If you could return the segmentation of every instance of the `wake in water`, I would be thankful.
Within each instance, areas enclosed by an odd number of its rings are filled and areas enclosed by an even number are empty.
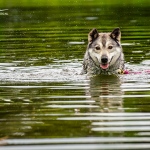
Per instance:
[[[76,61],[77,62],[68,62],[70,63],[63,62],[54,64],[50,66],[40,66],[22,67],[15,67],[14,64],[1,64],[0,79],[2,81],[13,81],[32,82],[44,82],[51,81],[55,82],[68,81],[82,81],[86,79],[86,75],[81,75],[82,68],[82,64],[81,63]]]
[[[8,72],[0,73],[0,80],[3,81],[26,81],[30,82],[30,81],[34,82],[39,81],[53,81],[57,82],[64,81],[70,81],[85,80],[85,75],[82,75],[80,74],[82,69],[81,68],[65,69],[41,69],[38,71],[32,71],[32,68],[29,69],[31,69],[29,73],[22,71],[12,71]]]
[[[124,76],[121,76],[119,77],[125,81],[141,81],[141,79],[143,83],[144,81],[149,82],[150,80],[150,66],[148,65],[148,61],[143,61],[142,63],[138,65],[134,65],[126,64],[125,67],[126,65],[126,70],[130,73],[126,74],[122,75]]]
[[[76,61],[76,63],[68,62],[70,63],[61,63],[61,65],[55,65],[50,67],[48,66],[43,66],[23,67],[17,67],[7,66],[12,64],[5,64],[5,67],[4,64],[2,69],[1,67],[0,76],[0,80],[3,81],[13,81],[32,82],[45,82],[50,81],[54,82],[69,81],[79,81],[81,82],[88,79],[92,76],[88,76],[85,74],[81,74],[82,68],[82,63]],[[129,74],[119,75],[118,76],[121,80],[126,81],[136,81],[146,79],[146,83],[149,79],[150,81],[150,69],[149,62],[145,61],[138,65],[135,65],[125,64],[126,68],[127,71],[130,72]]]

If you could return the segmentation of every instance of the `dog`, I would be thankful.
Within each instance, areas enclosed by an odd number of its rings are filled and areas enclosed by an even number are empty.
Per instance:
[[[106,33],[98,33],[97,29],[95,28],[93,29],[92,29],[88,36],[88,44],[86,52],[84,56],[83,64],[83,68],[82,73],[89,74],[101,74],[106,75],[119,74],[123,74],[124,72],[124,57],[123,50],[121,44],[121,33],[119,28],[115,28],[112,32]]]

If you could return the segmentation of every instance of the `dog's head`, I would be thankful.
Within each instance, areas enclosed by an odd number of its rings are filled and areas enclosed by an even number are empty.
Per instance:
[[[122,51],[122,48],[120,43],[121,37],[121,33],[119,28],[115,28],[111,33],[98,33],[97,29],[94,28],[89,34],[88,37],[88,51],[90,56],[96,64],[96,65],[101,67],[101,68],[105,70],[106,69],[110,66],[114,64],[119,57]]]

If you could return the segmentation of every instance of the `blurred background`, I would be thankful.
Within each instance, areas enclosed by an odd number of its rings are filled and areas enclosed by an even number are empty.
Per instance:
[[[22,149],[22,147],[32,149],[79,149],[150,149],[150,110],[150,79],[149,74],[143,73],[118,76],[91,76],[81,75],[83,57],[86,50],[88,34],[93,28],[97,28],[99,32],[111,32],[114,28],[119,27],[122,35],[121,41],[125,57],[125,65],[127,70],[140,71],[150,70],[150,10],[150,0],[124,0],[122,1],[114,0],[21,0],[1,0],[0,5],[0,140],[1,150],[5,149]]]

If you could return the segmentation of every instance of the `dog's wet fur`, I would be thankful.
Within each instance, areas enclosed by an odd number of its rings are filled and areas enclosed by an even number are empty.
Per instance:
[[[124,69],[124,56],[121,44],[121,33],[119,28],[115,28],[112,32],[108,33],[98,33],[97,29],[95,28],[89,33],[88,38],[88,44],[86,52],[84,56],[83,66],[83,70],[82,73],[95,74],[100,74],[109,75],[114,74],[123,73]]]

